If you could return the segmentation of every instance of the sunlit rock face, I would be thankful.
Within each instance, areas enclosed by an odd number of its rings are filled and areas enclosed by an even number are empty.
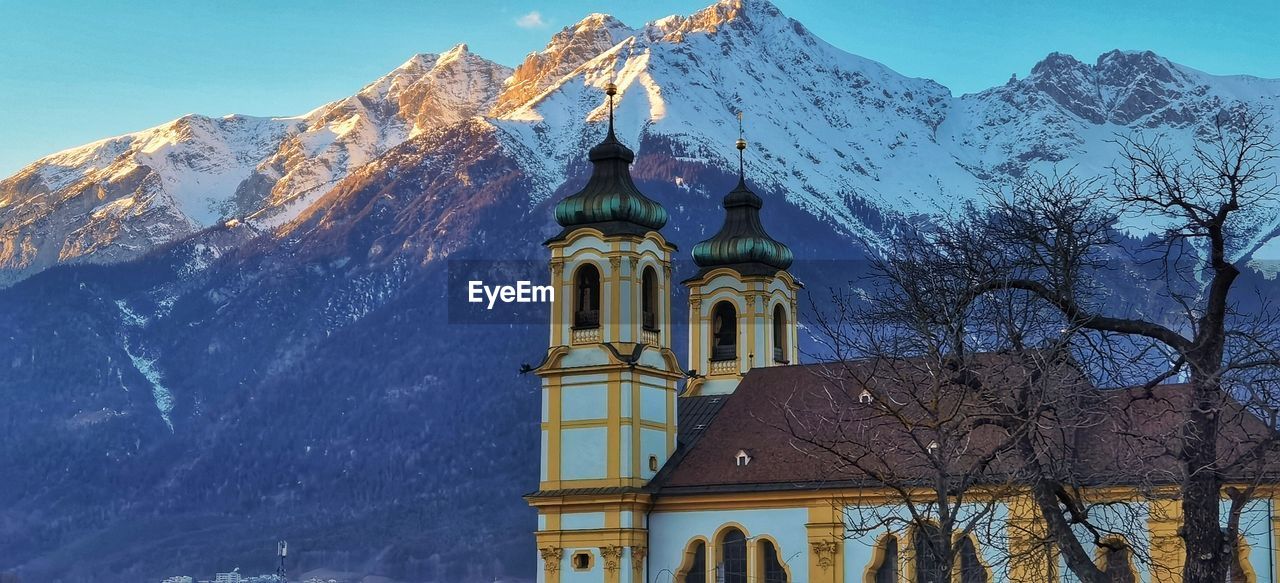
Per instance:
[[[298,551],[296,572],[324,568],[416,581],[485,582],[500,576],[534,579],[536,518],[520,496],[537,486],[537,379],[516,372],[546,354],[546,322],[477,324],[450,320],[447,273],[452,260],[528,260],[536,271],[494,275],[545,277],[544,240],[558,232],[551,208],[588,179],[585,152],[605,135],[604,84],[618,84],[617,137],[637,154],[631,171],[639,189],[670,213],[662,234],[688,253],[722,224],[721,198],[737,181],[737,112],[745,111],[747,181],[764,202],[763,225],[797,257],[791,270],[815,292],[859,279],[857,258],[904,217],[943,210],[972,197],[980,184],[1058,165],[1106,173],[1116,132],[1158,131],[1179,148],[1204,133],[1209,114],[1239,102],[1277,105],[1278,81],[1204,74],[1145,53],[1109,53],[1093,65],[1053,54],[1024,79],[964,97],[832,47],[766,2],[721,2],[692,15],[667,17],[634,29],[598,14],[570,27],[514,71],[457,48],[441,55],[419,55],[353,95],[294,118],[191,117],[48,156],[0,183],[0,263],[9,284],[0,291],[0,426],[8,429],[0,451],[0,571],[18,567],[29,581],[158,581],[177,562],[206,574],[240,565],[243,572],[273,572],[272,551],[281,535]],[[1274,278],[1280,238],[1259,246],[1276,214],[1239,226],[1254,265]],[[1163,296],[1133,284],[1142,279],[1124,271],[1115,297],[1151,314]],[[1276,281],[1248,272],[1243,287],[1275,291]]]
[[[611,15],[592,14],[572,26],[565,28],[554,36],[543,51],[529,54],[521,65],[516,68],[506,83],[492,113],[500,116],[514,110],[527,103],[544,91],[558,84],[563,77],[572,73],[581,66],[636,33]]]
[[[306,130],[285,140],[277,152],[260,165],[254,188],[261,189],[270,185],[262,209],[253,217],[259,224],[270,227],[286,222],[301,212],[341,178],[412,136],[438,129],[487,111],[492,105],[503,82],[511,73],[510,69],[479,57],[469,51],[466,45],[459,45],[442,55],[417,55],[390,73],[367,86],[355,95],[322,107],[306,116]]]
[[[94,143],[45,157],[0,183],[0,277],[13,280],[56,263],[85,260],[111,262],[132,259],[165,242],[173,241],[254,207],[239,207],[233,195],[238,185],[253,173],[255,162],[269,156],[287,136],[302,129],[297,120],[229,116],[221,118],[190,115],[158,127]]]
[[[39,160],[0,183],[0,283],[15,280],[59,262],[88,261],[106,263],[132,259],[160,245],[229,220],[253,217],[263,229],[289,221],[347,174],[416,134],[439,129],[490,109],[510,69],[478,57],[461,45],[442,55],[418,55],[356,94],[297,117],[275,118],[187,116],[158,127],[78,147]]]
[[[744,110],[749,141],[747,167],[755,180],[788,193],[788,200],[845,232],[875,242],[882,228],[859,217],[865,210],[906,215],[936,212],[957,201],[972,199],[982,183],[1067,163],[1081,172],[1105,172],[1116,155],[1115,135],[1146,131],[1182,148],[1207,135],[1214,115],[1241,105],[1280,106],[1280,81],[1202,73],[1145,51],[1111,51],[1090,64],[1055,52],[1033,67],[1029,76],[976,94],[957,96],[933,81],[902,76],[881,64],[839,51],[763,0],[725,0],[688,16],[670,16],[633,29],[609,15],[593,14],[555,34],[546,46],[513,69],[485,60],[461,44],[442,54],[418,55],[355,94],[296,117],[269,118],[188,116],[162,126],[49,155],[0,183],[0,284],[15,281],[60,262],[110,263],[134,258],[156,247],[233,218],[264,232],[275,232],[309,209],[344,178],[410,138],[479,116],[500,130],[497,140],[532,179],[531,200],[547,198],[573,170],[579,154],[597,140],[605,114],[600,93],[606,82],[619,84],[618,130],[625,143],[649,140],[709,166],[732,168],[737,113]],[[1240,258],[1280,227],[1280,218],[1252,218]]]

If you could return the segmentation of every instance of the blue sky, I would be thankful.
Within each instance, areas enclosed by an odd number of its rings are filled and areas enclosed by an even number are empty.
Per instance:
[[[465,2],[244,0],[99,2],[0,0],[0,176],[6,176],[37,157],[90,141],[163,123],[186,113],[273,115],[295,115],[351,93],[418,52],[439,52],[464,41],[478,54],[514,67],[528,52],[540,49],[554,32],[591,12],[607,12],[634,26],[672,13],[689,14],[712,0],[659,0],[624,2],[469,0]],[[1280,77],[1280,4],[1272,0],[1244,0],[1233,3],[1075,0],[1070,2],[981,0],[885,1],[774,0],[781,9],[836,46],[883,63],[907,75],[933,78],[960,94],[1002,83],[1012,74],[1024,75],[1050,51],[1067,52],[1089,63],[1109,49],[1151,49],[1175,61],[1213,73]]]

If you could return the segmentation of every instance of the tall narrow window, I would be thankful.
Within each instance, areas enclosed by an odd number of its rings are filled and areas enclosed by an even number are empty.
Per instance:
[[[896,537],[890,535],[885,537],[882,542],[883,550],[879,564],[875,566],[873,573],[873,583],[897,583],[898,579],[898,541]]]
[[[736,342],[737,338],[737,323],[736,310],[731,302],[723,301],[715,305],[713,312],[713,342],[711,359],[716,361],[733,360],[737,358]]]
[[[988,583],[987,571],[981,561],[971,537],[965,537],[958,542],[958,552],[960,567],[960,583]]]
[[[1110,583],[1136,583],[1131,562],[1131,550],[1126,546],[1120,546],[1116,548],[1106,548],[1104,552],[1105,562],[1104,573]]]
[[[747,583],[747,556],[746,539],[743,532],[735,528],[731,528],[724,533],[721,540],[721,562],[717,569],[722,575],[718,578],[720,583]]]
[[[598,269],[594,265],[586,264],[578,269],[575,278],[575,289],[573,327],[578,328],[597,328],[600,324],[600,277]]]
[[[694,542],[691,557],[686,557],[688,564],[687,569],[683,570],[682,583],[706,583],[706,544],[700,540]]]
[[[764,583],[788,583],[786,571],[779,556],[778,549],[770,540],[762,539],[760,543],[760,549],[763,556],[762,573],[763,573]]]
[[[930,524],[921,524],[915,530],[912,543],[915,554],[916,583],[949,583],[949,566],[943,564],[939,552],[942,541],[942,535],[937,526]]]
[[[653,267],[649,266],[644,269],[642,277],[642,325],[645,330],[657,331],[657,315],[659,307],[657,301],[658,296],[657,281],[657,276]]]
[[[775,362],[787,364],[786,351],[787,342],[786,329],[787,324],[786,317],[786,313],[781,304],[779,304],[774,307],[772,324],[773,326],[773,357]]]

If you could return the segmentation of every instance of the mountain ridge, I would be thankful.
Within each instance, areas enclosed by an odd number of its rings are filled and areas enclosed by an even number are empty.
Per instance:
[[[1194,92],[1207,83],[1150,69],[1135,93],[1110,80],[1105,100],[1092,66],[1063,62],[1029,78],[967,97],[835,49],[766,3],[724,2],[687,17],[670,17],[635,29],[598,14],[568,28],[551,54],[529,59],[521,83],[506,83],[516,72],[473,55],[467,47],[416,56],[359,92],[295,118],[228,119],[192,117],[155,135],[161,168],[136,168],[143,143],[120,143],[57,167],[79,187],[22,198],[11,182],[0,193],[0,206],[22,205],[24,220],[62,226],[101,246],[0,288],[0,332],[8,357],[0,360],[0,465],[9,472],[0,485],[0,571],[15,570],[27,580],[136,581],[243,566],[242,572],[272,571],[275,540],[289,539],[296,572],[320,568],[416,581],[481,583],[502,576],[533,578],[535,514],[519,496],[537,487],[537,379],[516,372],[546,352],[545,312],[510,321],[470,321],[457,315],[456,268],[487,270],[482,279],[546,278],[544,240],[559,230],[550,212],[557,200],[583,186],[591,167],[584,153],[606,135],[605,83],[618,83],[617,133],[638,154],[631,170],[636,185],[671,214],[662,235],[681,249],[672,277],[692,275],[686,252],[721,226],[721,197],[738,183],[736,111],[746,109],[747,183],[764,200],[764,227],[796,253],[793,273],[809,288],[801,323],[821,307],[822,290],[860,280],[868,246],[904,219],[963,200],[975,184],[1076,162],[1087,172],[1104,168],[1112,152],[1102,146],[1124,127],[1106,119],[1167,120],[1156,126],[1184,146],[1200,124],[1166,125],[1181,111],[1216,111],[1253,84]],[[173,200],[143,209],[146,197],[165,197],[164,172],[198,166],[236,147],[252,152],[221,170],[260,177],[215,198],[233,205],[226,216],[192,224]],[[1155,314],[1162,294],[1144,289],[1139,265],[1122,272],[1108,306]],[[164,136],[235,136],[235,124],[276,124],[279,134],[260,142],[175,142]],[[502,116],[461,114],[494,107],[506,90],[533,95]],[[75,223],[75,218],[129,202],[127,220]],[[156,220],[141,213],[156,213],[188,233],[146,239]],[[1240,288],[1274,290],[1280,283],[1244,269]],[[1079,94],[1038,89],[1054,72],[1053,87],[1077,74]],[[254,216],[275,195],[280,213]],[[118,239],[90,237],[95,229],[117,229]],[[671,305],[683,305],[683,286],[674,286]],[[688,328],[675,321],[673,347]],[[61,208],[52,220],[33,210]]]
[[[1091,66],[1067,54],[1052,53],[1036,64],[1026,78],[958,97],[932,80],[909,77],[828,44],[765,0],[723,0],[688,16],[671,15],[633,29],[610,15],[595,13],[555,33],[546,46],[512,69],[475,55],[462,43],[441,54],[419,54],[354,94],[295,117],[189,116],[139,132],[102,140],[41,158],[0,183],[0,285],[61,262],[113,262],[133,257],[221,220],[236,219],[268,232],[287,224],[352,171],[415,135],[478,116],[503,129],[536,181],[535,199],[549,196],[585,144],[586,126],[603,118],[599,88],[616,79],[621,89],[618,113],[620,136],[636,142],[645,131],[663,133],[709,164],[732,165],[727,145],[736,137],[733,116],[745,109],[748,135],[754,144],[747,161],[760,180],[792,191],[795,203],[833,222],[850,235],[876,242],[879,236],[850,213],[852,199],[908,214],[935,212],[938,201],[972,198],[982,181],[1074,159],[1087,170],[1102,171],[1115,150],[1105,142],[1118,131],[1161,131],[1184,143],[1204,129],[1189,127],[1238,101],[1270,108],[1280,103],[1280,80],[1207,74],[1146,51],[1108,51]],[[1280,222],[1260,226],[1252,248],[1260,248]],[[185,123],[186,131],[161,131]]]

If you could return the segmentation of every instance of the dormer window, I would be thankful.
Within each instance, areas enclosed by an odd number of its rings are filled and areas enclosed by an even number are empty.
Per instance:
[[[931,455],[936,455],[939,448],[939,444],[935,441],[931,441],[927,446],[928,453]]]
[[[598,270],[594,265],[586,264],[578,268],[575,278],[575,288],[573,322],[573,327],[580,329],[598,328],[600,324],[600,275]]]
[[[746,466],[750,463],[752,459],[750,455],[744,450],[739,450],[735,457],[737,466],[742,467]]]
[[[859,403],[864,404],[870,404],[874,401],[874,397],[872,395],[869,391],[864,389],[859,395],[858,398]]]

